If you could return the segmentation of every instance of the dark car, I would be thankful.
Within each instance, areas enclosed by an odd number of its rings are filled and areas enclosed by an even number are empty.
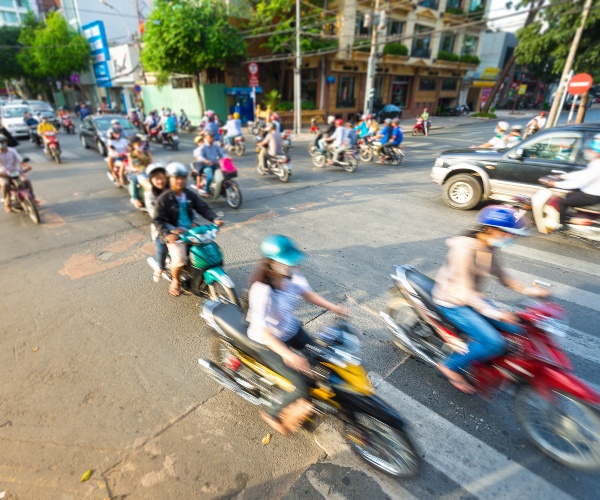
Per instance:
[[[539,179],[544,176],[557,175],[585,168],[586,164],[583,154],[586,146],[595,134],[600,134],[600,123],[559,127],[541,131],[511,148],[496,151],[488,149],[461,149],[445,151],[436,160],[431,172],[432,180],[443,187],[443,199],[450,207],[465,210],[472,209],[483,200],[492,199],[501,200],[516,196],[532,196],[541,186]]]
[[[32,114],[38,119],[43,116],[58,129],[60,128],[60,121],[58,118],[52,105],[44,101],[32,100],[26,100],[28,101],[23,101],[29,108]]]
[[[129,138],[137,134],[139,131],[128,119],[120,115],[92,115],[86,117],[82,122],[80,129],[80,140],[83,147],[87,149],[91,147],[96,149],[103,156],[107,156],[108,151],[107,140],[107,133],[111,126],[112,120],[118,120],[126,138]]]
[[[378,123],[382,123],[384,119],[391,118],[389,119],[397,118],[401,118],[402,114],[402,108],[392,104],[388,104],[384,106],[373,115]]]

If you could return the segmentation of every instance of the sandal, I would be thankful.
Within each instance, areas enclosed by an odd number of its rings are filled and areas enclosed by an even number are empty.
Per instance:
[[[451,370],[442,364],[440,362],[437,366],[440,371],[445,375],[448,380],[454,387],[467,394],[472,394],[476,393],[476,389],[460,374]]]
[[[153,281],[156,283],[160,282],[160,281],[162,277],[162,270],[155,270],[153,274]]]
[[[285,436],[289,435],[287,428],[277,419],[273,417],[262,411],[260,413],[261,418],[272,428],[276,431]]]
[[[169,288],[169,292],[172,296],[177,297],[181,295],[181,291],[180,287],[178,283],[172,282],[170,287]]]

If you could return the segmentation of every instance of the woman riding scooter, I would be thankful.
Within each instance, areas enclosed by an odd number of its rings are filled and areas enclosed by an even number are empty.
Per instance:
[[[338,315],[346,315],[347,311],[343,306],[333,304],[312,290],[306,279],[295,269],[305,257],[290,238],[280,235],[274,235],[266,238],[261,244],[261,251],[264,258],[257,267],[250,280],[248,319],[249,323],[248,336],[253,340],[268,347],[274,354],[269,365],[293,384],[295,390],[285,394],[280,403],[269,414],[261,413],[262,418],[279,433],[286,435],[299,429],[306,417],[310,415],[312,407],[308,400],[308,388],[303,373],[310,375],[310,366],[306,358],[294,352],[291,348],[300,351],[310,342],[310,337],[303,329],[295,313],[301,298],[316,305],[327,309]]]

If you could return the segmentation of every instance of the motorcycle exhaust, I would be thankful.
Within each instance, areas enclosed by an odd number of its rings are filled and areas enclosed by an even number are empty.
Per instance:
[[[211,378],[216,382],[235,393],[252,404],[257,406],[261,406],[261,400],[244,390],[219,367],[213,363],[201,358],[198,361],[201,368],[206,371]]]
[[[411,351],[420,359],[432,366],[437,366],[437,362],[420,349],[409,337],[400,326],[396,324],[390,316],[384,312],[380,312],[380,316],[384,319],[390,331],[394,343],[396,344],[400,343],[403,347]]]

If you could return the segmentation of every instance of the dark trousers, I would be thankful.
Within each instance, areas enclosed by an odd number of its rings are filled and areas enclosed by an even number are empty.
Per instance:
[[[598,203],[600,203],[600,196],[595,196],[587,194],[579,190],[575,190],[568,194],[566,197],[559,200],[559,204],[560,224],[566,224],[566,212],[568,207],[581,207]]]

